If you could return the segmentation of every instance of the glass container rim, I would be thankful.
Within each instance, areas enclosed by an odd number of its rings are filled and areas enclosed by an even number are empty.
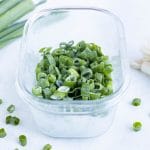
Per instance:
[[[53,100],[45,99],[33,96],[32,93],[27,90],[22,83],[20,78],[19,75],[20,66],[19,65],[16,81],[16,86],[18,93],[21,97],[24,96],[24,98],[27,102],[31,104],[33,100],[34,101],[44,104],[56,105],[65,104],[71,105],[69,104],[78,105],[95,105],[100,104],[104,105],[110,103],[115,104],[120,101],[118,98],[119,97],[125,92],[129,84],[129,78],[127,77],[126,76],[120,88],[117,90],[112,94],[103,98],[95,100],[57,100]],[[108,10],[96,7],[68,7],[62,6],[64,7],[46,8],[42,8],[42,9],[38,11],[33,13],[33,14],[28,20],[25,25],[23,35],[22,41],[26,41],[25,40],[26,36],[29,29],[32,24],[35,20],[39,18],[39,13],[46,12],[50,12],[60,10],[90,10],[95,11],[101,13],[103,13],[112,17],[118,22],[119,22],[123,29],[124,29],[122,21],[115,15],[110,11]],[[21,47],[23,47],[23,42],[21,43]],[[117,99],[119,100],[114,100]]]

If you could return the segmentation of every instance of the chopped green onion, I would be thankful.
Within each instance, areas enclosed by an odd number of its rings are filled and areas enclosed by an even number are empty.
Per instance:
[[[43,148],[42,150],[51,150],[52,148],[53,147],[49,144],[46,144]]]
[[[140,122],[134,122],[133,125],[133,130],[136,131],[140,131],[142,127],[142,123]]]
[[[111,74],[113,70],[112,64],[109,61],[109,57],[103,54],[100,46],[99,46],[94,43],[87,43],[83,41],[78,42],[75,46],[74,41],[69,42],[61,42],[58,48],[54,49],[50,47],[41,48],[40,51],[42,58],[38,64],[37,63],[35,74],[36,72],[36,85],[32,89],[32,93],[37,96],[52,100],[60,100],[69,99],[78,100],[76,99],[85,100],[92,100],[99,99],[105,96],[109,95],[113,93],[113,84]]]
[[[7,109],[7,110],[9,113],[13,113],[15,110],[15,105],[11,104]]]
[[[21,17],[30,11],[34,9],[34,7],[35,7],[33,2],[31,1],[33,0],[23,0],[14,7],[13,7],[5,12],[5,13],[0,16],[0,31],[1,31],[10,25],[10,24],[14,22]]]
[[[16,125],[14,126],[16,126],[20,123],[20,119],[18,117],[12,116],[10,116],[10,115],[6,117],[6,122],[5,120],[6,124]]]
[[[27,137],[24,135],[20,135],[19,138],[19,142],[21,146],[26,146],[27,144]]]
[[[4,128],[0,128],[0,138],[3,138],[7,135],[5,129]]]
[[[141,99],[139,98],[134,98],[132,102],[132,105],[135,106],[139,106],[141,103]]]

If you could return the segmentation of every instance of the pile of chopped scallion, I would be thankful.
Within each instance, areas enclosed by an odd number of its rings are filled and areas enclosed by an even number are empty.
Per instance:
[[[55,49],[48,47],[41,48],[39,52],[42,54],[42,58],[36,67],[36,85],[32,89],[32,93],[36,96],[42,97],[46,99],[55,100],[73,99],[74,100],[92,100],[99,99],[108,95],[112,94],[113,91],[111,74],[113,70],[112,65],[109,61],[109,57],[102,53],[101,47],[94,43],[86,43],[85,41],[81,41],[74,45],[74,41],[70,41],[67,43],[64,42],[60,43],[59,47]]]

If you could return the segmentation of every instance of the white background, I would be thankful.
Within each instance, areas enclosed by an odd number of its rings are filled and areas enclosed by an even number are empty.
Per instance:
[[[4,102],[0,107],[0,128],[3,127],[6,129],[8,134],[6,138],[0,139],[0,150],[12,150],[17,147],[20,150],[41,150],[42,146],[47,143],[52,144],[54,150],[150,150],[150,78],[142,73],[137,71],[131,70],[131,83],[129,88],[126,94],[122,99],[117,111],[116,117],[112,126],[110,130],[101,137],[86,139],[61,139],[51,138],[44,135],[40,133],[36,127],[34,122],[30,111],[28,107],[18,96],[14,85],[15,81],[16,72],[20,42],[20,39],[16,40],[16,41],[0,51],[0,97],[3,98]],[[128,56],[130,61],[140,56],[139,50],[145,43],[148,39],[150,41],[150,0],[94,0],[75,1],[70,0],[66,1],[60,0],[61,1],[49,0],[49,3],[53,4],[62,5],[71,5],[78,4],[86,5],[95,6],[108,9],[120,17],[124,24],[126,36]],[[21,124],[16,127],[5,125],[5,117],[7,114],[6,109],[9,104],[16,104],[16,111],[17,112],[13,113],[21,118]],[[28,138],[28,144],[24,149],[18,144],[17,140],[18,134],[26,134]],[[132,124],[134,120],[140,120],[143,124],[143,129],[139,132],[133,132],[131,128]],[[142,105],[139,107],[133,107],[130,103],[134,97],[142,97]]]

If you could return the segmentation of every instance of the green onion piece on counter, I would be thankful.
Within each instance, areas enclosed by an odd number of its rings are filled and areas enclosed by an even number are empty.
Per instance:
[[[20,29],[21,27],[23,31],[23,28],[25,24],[26,20],[23,21],[21,21],[11,25],[7,28],[4,30],[0,32],[0,39],[2,40],[3,38],[3,41],[7,39],[5,38],[8,37],[8,33],[9,34],[15,31]],[[6,36],[7,37],[5,37],[5,36]]]
[[[2,98],[1,100],[0,98],[0,104],[4,103],[3,102]]]
[[[71,68],[68,70],[69,73],[77,78],[79,77],[79,74],[75,69]]]
[[[74,87],[77,81],[77,80],[76,76],[72,75],[70,75],[65,79],[64,84],[64,85],[70,87]]]
[[[49,144],[46,144],[43,148],[42,150],[51,150],[52,148],[53,147]]]
[[[8,115],[10,116],[7,116],[5,121],[7,125],[8,124],[15,125],[16,126],[20,123],[20,119],[18,117],[12,116]]]
[[[140,131],[142,127],[142,123],[140,122],[134,122],[133,125],[133,130],[136,131]]]
[[[38,82],[38,86],[44,88],[51,86],[50,85],[50,84],[48,80],[49,79],[41,78]]]
[[[21,146],[26,146],[27,144],[27,137],[24,135],[20,135],[19,138],[19,142]]]
[[[60,86],[54,93],[51,97],[52,99],[57,100],[61,100],[66,96],[69,91],[70,88],[66,86]]]
[[[51,83],[55,83],[56,79],[56,76],[52,74],[49,74],[48,77],[49,82]]]
[[[7,110],[9,113],[13,113],[15,110],[15,105],[11,104],[7,109]]]
[[[139,98],[134,98],[132,102],[132,105],[135,106],[140,106],[141,104],[141,99]]]
[[[5,129],[4,128],[0,128],[0,138],[3,138],[7,135]]]
[[[78,51],[82,50],[81,51],[84,50],[87,46],[85,42],[86,41],[80,41],[76,46],[77,50],[80,50]]]

